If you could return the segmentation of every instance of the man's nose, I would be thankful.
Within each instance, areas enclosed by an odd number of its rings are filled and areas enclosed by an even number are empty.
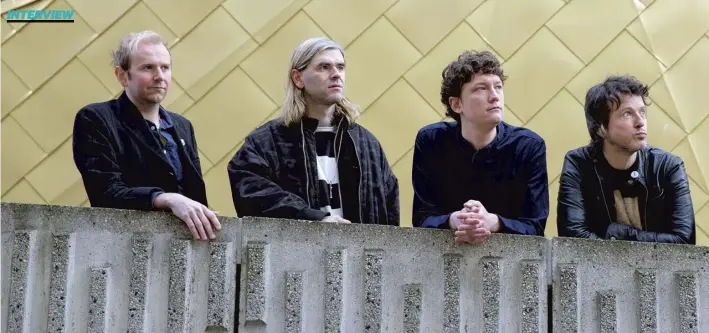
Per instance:
[[[646,124],[646,119],[640,115],[639,115],[635,117],[636,121],[635,122],[635,127],[637,128],[641,128],[645,126]]]
[[[334,69],[331,75],[332,78],[340,78],[342,73],[341,72],[339,69]]]
[[[157,81],[161,81],[165,79],[165,72],[162,70],[164,69],[157,69],[154,75],[154,80]]]

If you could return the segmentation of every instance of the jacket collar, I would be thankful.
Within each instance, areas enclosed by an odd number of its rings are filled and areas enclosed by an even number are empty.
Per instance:
[[[317,119],[311,118],[306,116],[301,119],[302,125],[303,125],[303,129],[306,130],[313,132],[318,128],[319,122]],[[334,119],[333,122],[334,124]]]
[[[645,145],[645,147],[637,152],[637,166],[635,170],[631,170],[637,172],[635,179],[647,187],[646,177],[647,171],[647,153],[650,148],[649,145]],[[589,151],[595,167],[600,162],[600,158],[605,160],[605,156],[603,154],[603,143],[602,141],[599,143],[595,143],[589,144]]]
[[[126,94],[125,89],[117,99],[118,109],[118,113],[121,119],[132,122],[144,122],[145,120],[141,113],[135,105]],[[160,105],[159,108],[159,115],[161,120],[165,120],[167,124],[171,126],[172,122],[170,117],[166,110]]]
[[[167,164],[169,165],[169,162],[160,148],[160,144],[150,130],[147,122],[135,105],[128,97],[125,91],[117,98],[118,109],[117,109],[118,117],[127,124],[126,129],[133,135],[137,137],[137,141],[149,148],[151,151]],[[161,107],[160,108],[161,119],[163,115],[167,116],[167,112]]]
[[[303,117],[300,121],[294,124],[293,128],[297,130],[298,134],[300,134],[301,126],[304,131],[314,132],[317,128],[320,122],[316,119],[308,117]],[[338,114],[335,114],[331,122],[332,126],[337,128],[339,123],[341,124],[340,129],[345,129],[350,130],[354,128],[354,124],[350,123],[346,118]]]
[[[129,122],[139,122],[144,120],[142,115],[135,105],[129,98],[124,90],[118,98],[117,100],[118,108],[118,113],[120,118]]]

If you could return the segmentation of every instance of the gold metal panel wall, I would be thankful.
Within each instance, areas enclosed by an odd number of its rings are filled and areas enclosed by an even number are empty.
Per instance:
[[[2,200],[87,206],[87,198],[71,157],[71,126],[75,112],[83,105],[117,96],[121,91],[110,66],[109,53],[130,30],[154,29],[168,38],[174,64],[173,85],[164,106],[189,118],[196,127],[210,203],[224,215],[235,215],[225,166],[250,130],[275,116],[282,102],[287,62],[293,48],[305,38],[326,35],[346,46],[348,65],[348,96],[365,109],[360,122],[373,131],[381,140],[401,184],[402,221],[410,226],[412,193],[411,168],[413,138],[420,126],[443,119],[444,109],[438,98],[441,69],[464,49],[489,49],[500,57],[510,78],[506,87],[506,122],[529,127],[544,137],[548,145],[551,211],[546,235],[556,235],[555,212],[558,177],[565,152],[588,141],[581,105],[586,89],[609,74],[630,73],[651,84],[652,104],[649,115],[650,143],[681,156],[687,165],[698,225],[698,243],[709,245],[709,59],[709,1],[685,0],[445,0],[226,0],[110,0],[42,0],[31,3],[28,8],[75,9],[75,24],[28,24],[2,23]]]

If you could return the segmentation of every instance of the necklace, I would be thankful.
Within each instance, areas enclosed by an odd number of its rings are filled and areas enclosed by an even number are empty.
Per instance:
[[[329,194],[329,199],[332,200],[333,198],[332,182],[334,181],[334,177],[336,174],[331,177],[325,170],[324,166],[320,163],[316,163],[318,169],[323,175],[326,179],[325,180],[328,186]],[[339,155],[335,149],[335,145],[337,141],[337,133],[334,139],[332,143],[332,147],[335,157],[335,173],[337,173],[338,163],[339,159]],[[335,132],[336,134],[339,127],[339,123],[336,128],[330,127],[319,127],[316,132],[320,131],[327,132]]]
[[[327,185],[328,185],[329,191],[329,198],[332,199],[333,197],[332,192],[333,194],[332,187],[332,182],[334,181],[334,177],[331,177],[324,169],[320,163],[317,163],[318,170],[325,176]]]

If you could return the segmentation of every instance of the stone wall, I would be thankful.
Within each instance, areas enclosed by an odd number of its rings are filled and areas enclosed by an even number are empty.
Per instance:
[[[11,204],[2,203],[2,332],[205,332],[205,328],[213,328],[217,331],[233,332],[237,279],[236,270],[241,251],[241,226],[239,219],[226,219],[218,239],[212,242],[191,241],[189,232],[171,216],[159,213],[59,206]]]
[[[554,294],[554,332],[662,332],[695,333],[709,332],[709,247],[660,244],[646,244],[631,242],[606,242],[561,238],[554,238],[550,261],[554,268],[553,286]]]
[[[223,228],[215,242],[195,241],[181,222],[169,214],[92,208],[2,203],[2,332],[389,332],[709,332],[709,308],[709,247],[501,235],[496,235],[483,245],[456,245],[451,231],[364,225],[338,225],[314,222],[252,218],[222,218]]]

